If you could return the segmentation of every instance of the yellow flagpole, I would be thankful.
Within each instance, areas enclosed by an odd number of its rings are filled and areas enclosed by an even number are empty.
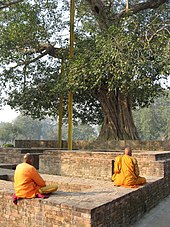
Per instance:
[[[62,146],[62,122],[63,108],[63,96],[60,96],[59,103],[59,118],[58,133],[58,148],[61,148]],[[64,70],[63,65],[64,61],[63,63],[63,59],[62,57],[61,66],[61,77],[63,76]]]
[[[72,122],[73,106],[73,95],[70,90],[68,96],[68,150],[72,150]],[[73,59],[74,53],[74,0],[70,0],[70,63]]]

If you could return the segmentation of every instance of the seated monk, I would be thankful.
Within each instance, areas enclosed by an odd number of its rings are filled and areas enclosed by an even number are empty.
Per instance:
[[[17,166],[14,175],[14,184],[15,196],[19,198],[33,198],[38,196],[36,195],[40,195],[40,197],[44,194],[48,194],[57,190],[59,186],[55,185],[48,185],[47,187],[45,182],[36,169],[33,165],[33,161],[34,161],[33,157],[31,154],[27,153],[24,157],[24,162],[18,165]]]
[[[144,177],[140,177],[139,174],[139,170],[137,160],[133,157],[132,156],[132,151],[130,147],[126,147],[124,151],[124,155],[117,156],[115,160],[114,167],[114,173],[112,177],[112,179],[114,182],[116,186],[135,187],[142,185],[146,183],[146,179]]]

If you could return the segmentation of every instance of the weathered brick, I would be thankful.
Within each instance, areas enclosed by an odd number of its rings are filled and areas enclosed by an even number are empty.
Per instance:
[[[53,226],[62,227],[95,227],[104,226],[108,227],[115,226],[129,226],[141,217],[146,212],[156,205],[159,201],[170,193],[170,167],[169,152],[156,154],[152,153],[145,154],[133,153],[138,160],[141,171],[147,175],[155,176],[155,180],[153,180],[144,186],[137,189],[126,189],[119,187],[114,187],[107,175],[111,169],[112,165],[112,160],[116,157],[117,153],[109,152],[87,152],[49,151],[41,157],[47,159],[54,169],[56,158],[62,167],[63,173],[74,176],[79,168],[79,179],[70,177],[67,178],[55,176],[43,176],[50,182],[58,183],[59,187],[59,191],[54,194],[47,199],[24,199],[19,201],[17,207],[12,203],[13,183],[5,181],[0,181],[0,208],[1,212],[0,219],[0,226],[5,227],[21,227],[49,227]],[[83,178],[85,171],[92,180]],[[98,178],[107,180],[105,181],[94,181]],[[70,173],[69,166],[73,164]],[[71,160],[70,165],[68,160]]]

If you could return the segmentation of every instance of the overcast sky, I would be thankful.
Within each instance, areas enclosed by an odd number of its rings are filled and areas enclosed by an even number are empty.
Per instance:
[[[6,106],[1,110],[0,111],[0,122],[10,122],[14,120],[19,114],[20,113],[18,113],[13,110],[10,110],[12,109],[8,106]]]

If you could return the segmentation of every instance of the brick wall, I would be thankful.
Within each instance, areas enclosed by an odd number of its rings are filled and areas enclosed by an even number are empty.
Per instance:
[[[22,162],[23,162],[23,160],[24,154],[21,154],[21,152],[22,151],[13,149],[11,150],[5,149],[3,153],[2,151],[0,154],[0,163],[3,163],[9,165],[7,164],[12,164],[16,165]],[[39,169],[39,155],[41,154],[35,153],[33,154],[32,154],[34,158],[34,164],[35,168]]]
[[[152,176],[163,177],[164,175],[164,164],[165,160],[169,159],[169,157],[170,153],[168,151],[167,153],[149,154],[145,154],[139,153],[141,154],[137,153],[139,154],[136,153],[132,155],[138,160],[138,163],[141,177],[142,176]]]
[[[130,226],[135,223],[135,221],[139,220],[142,216],[152,208],[159,203],[159,201],[170,194],[170,182],[166,181],[165,179],[161,179],[151,184],[149,184],[144,187],[140,188],[140,190],[137,190],[132,193],[129,193],[129,194],[111,202],[100,207],[98,207],[92,210],[92,215],[91,219],[92,221],[91,226],[93,227],[106,226],[110,227],[115,226]],[[170,163],[168,163],[169,167],[170,169]]]
[[[15,140],[15,147],[20,148],[25,148],[40,147],[44,147],[49,148],[47,147],[56,148],[58,147],[58,142],[54,140]],[[64,147],[64,144],[63,145]]]
[[[57,175],[75,177],[80,177],[94,179],[111,181],[111,177],[113,173],[114,164],[114,160],[117,155],[122,154],[119,152],[105,152],[73,151],[59,151],[48,151],[44,152],[44,154],[40,156],[39,164],[39,168],[40,172],[49,174],[53,174]],[[170,153],[162,153],[155,154],[139,153],[132,154],[137,158],[141,175],[148,176],[155,176],[160,177],[164,176],[164,160],[169,158]]]
[[[78,177],[82,177],[91,179],[106,180],[111,180],[112,172],[112,162],[114,158],[115,154],[111,153],[100,153],[94,152],[95,153],[89,152],[84,152],[76,151],[72,152],[68,151],[49,151],[44,153],[44,154],[40,156],[39,165],[39,171],[42,173],[59,175],[63,176]]]
[[[83,227],[90,227],[91,217],[90,210],[83,210],[76,208],[75,209],[71,206],[65,205],[58,202],[55,203],[51,201],[39,199],[26,199],[19,201],[19,205],[15,206],[12,202],[12,194],[3,192],[0,191],[0,206],[1,210],[0,221],[0,226],[3,227],[57,227],[61,226],[66,227],[64,226]]]
[[[101,149],[106,150],[110,149],[115,150],[120,150],[124,149],[125,146],[130,146],[135,150],[161,151],[169,151],[170,149],[170,140],[168,141],[150,141],[132,140],[106,141],[101,144],[96,141],[92,141],[76,140],[78,141],[73,141],[73,149]],[[15,147],[20,148],[43,147],[46,148],[58,148],[58,142],[54,140],[15,140]],[[68,148],[67,141],[62,141],[62,148]]]
[[[18,206],[15,206],[12,202],[12,190],[10,191],[12,184],[11,182],[4,183],[4,188],[9,190],[2,190],[3,186],[0,182],[0,207],[1,211],[0,222],[0,226],[5,227],[66,227],[93,227],[106,226],[110,227],[115,226],[126,226],[128,227],[144,215],[149,210],[159,203],[160,200],[170,194],[170,161],[164,162],[165,170],[165,178],[158,179],[155,181],[137,189],[124,189],[120,187],[117,188],[117,197],[115,198],[106,199],[105,203],[99,205],[91,200],[96,193],[96,189],[93,193],[89,193],[88,202],[86,203],[80,199],[79,202],[70,199],[69,194],[65,193],[65,201],[60,197],[60,193],[45,200],[39,199],[28,199],[20,200]],[[79,196],[78,192],[76,192],[75,197]],[[124,190],[124,195],[120,194]],[[98,194],[101,191],[97,190]]]
[[[72,178],[68,178],[68,181],[64,184],[60,183],[62,192],[58,192],[47,200],[37,199],[20,200],[18,206],[15,206],[12,202],[13,184],[12,182],[0,181],[0,208],[1,212],[0,219],[0,226],[5,227],[59,227],[75,227],[124,226],[129,226],[140,218],[145,213],[158,204],[159,201],[170,194],[170,164],[169,153],[157,153],[145,154],[134,153],[134,155],[138,160],[141,170],[149,175],[162,177],[137,189],[125,189],[121,187],[116,187],[116,198],[112,197],[107,197],[105,201],[100,203],[104,196],[100,196],[102,192],[108,191],[107,196],[115,191],[114,187],[109,191],[106,186],[109,182],[105,181],[103,188],[98,188],[89,192],[85,201],[83,199],[88,190],[91,190],[91,186],[85,185],[86,180],[82,178],[83,185],[76,183],[70,183]],[[79,175],[85,176],[85,171],[87,171],[90,178],[94,179],[102,176],[103,179],[110,180],[107,175],[109,175],[112,167],[112,162],[118,154],[117,152],[109,152],[61,151],[46,151],[44,155],[40,156],[40,164],[51,171],[60,171],[60,173],[74,177],[79,169]],[[55,178],[55,176],[51,176],[51,183]],[[99,202],[97,204],[97,199],[93,199],[95,195]],[[62,191],[67,191],[63,196]],[[77,192],[82,190],[82,194]],[[73,200],[73,195],[77,199]],[[8,155],[10,159],[10,152]]]
[[[95,149],[107,149],[120,150],[124,149],[125,146],[131,146],[133,150],[139,150],[144,151],[142,150],[153,151],[169,151],[170,149],[170,140],[164,141],[152,141],[132,140],[122,140],[116,141],[112,140],[114,141],[107,141],[100,144],[96,142],[89,144],[90,145],[86,147],[88,148]]]
[[[19,153],[11,153],[13,152],[9,153],[5,154],[7,153],[0,153],[0,163],[13,164],[18,164],[22,162],[23,160],[23,155],[22,155]]]
[[[34,166],[38,169],[43,173],[59,175],[63,176],[80,177],[110,181],[113,171],[115,157],[123,152],[117,151],[119,152],[114,152],[88,151],[76,151],[52,150],[48,150],[40,153],[33,153],[34,159]],[[137,153],[136,154],[134,150],[133,156],[137,158],[140,170],[140,174],[146,176],[163,176],[164,172],[164,160],[170,159],[170,152],[164,152]],[[24,154],[21,153],[22,149],[17,149],[5,149],[4,152],[0,152],[0,163],[7,164],[12,164],[16,165],[22,162]],[[32,150],[27,149],[27,152],[32,152]]]

